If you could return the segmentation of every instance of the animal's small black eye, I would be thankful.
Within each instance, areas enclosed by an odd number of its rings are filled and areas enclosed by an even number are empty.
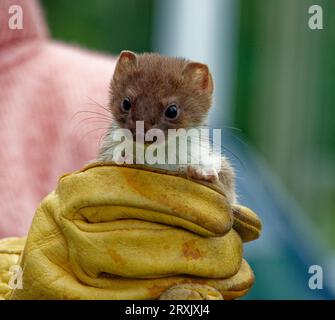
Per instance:
[[[129,99],[128,97],[124,99],[122,103],[122,109],[125,111],[129,111],[131,108],[132,104],[130,98]]]
[[[174,119],[178,116],[179,112],[177,105],[173,104],[169,106],[168,107],[165,111],[165,116],[170,119]]]

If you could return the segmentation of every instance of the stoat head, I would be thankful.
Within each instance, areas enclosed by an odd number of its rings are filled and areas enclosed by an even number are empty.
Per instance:
[[[207,65],[196,62],[189,61],[185,59],[168,57],[150,53],[138,54],[128,51],[122,51],[118,59],[111,83],[110,98],[110,109],[115,122],[119,127],[128,129],[135,135],[136,121],[144,121],[145,132],[153,128],[160,129],[165,132],[169,129],[174,129],[195,127],[202,126],[212,103],[213,81]]]

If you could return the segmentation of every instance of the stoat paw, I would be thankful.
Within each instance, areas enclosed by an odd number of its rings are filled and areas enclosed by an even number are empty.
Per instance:
[[[218,180],[219,178],[218,173],[215,168],[202,168],[198,166],[193,166],[189,165],[186,169],[186,173],[188,177],[193,179],[206,181],[209,182],[214,182]]]
[[[207,285],[197,284],[181,284],[173,286],[164,292],[159,298],[159,300],[224,300],[220,292],[216,289]]]

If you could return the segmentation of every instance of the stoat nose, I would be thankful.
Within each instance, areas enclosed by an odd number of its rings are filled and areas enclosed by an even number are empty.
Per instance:
[[[148,125],[145,125],[144,130],[145,133],[149,131],[152,127]]]

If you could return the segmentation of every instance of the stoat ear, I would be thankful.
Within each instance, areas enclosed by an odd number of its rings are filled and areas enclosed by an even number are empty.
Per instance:
[[[118,77],[123,75],[121,74],[128,74],[134,71],[137,65],[137,57],[135,53],[133,52],[124,50],[123,52],[122,50],[118,58],[114,73],[114,77]]]
[[[191,62],[186,65],[186,66],[183,71],[183,74],[186,80],[193,84],[196,88],[198,90],[204,91],[209,93],[212,94],[213,90],[213,84],[212,77],[210,73],[207,65],[195,62]]]

